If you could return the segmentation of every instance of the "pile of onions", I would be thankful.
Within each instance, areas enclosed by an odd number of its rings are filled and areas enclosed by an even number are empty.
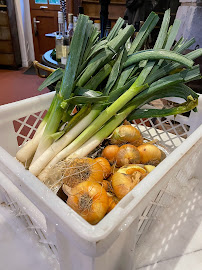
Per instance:
[[[122,125],[116,129],[108,141],[110,143],[102,149],[100,156],[93,158],[88,157],[82,158],[76,158],[65,163],[62,187],[63,191],[68,197],[66,203],[87,221],[91,224],[96,224],[117,205],[120,200],[125,196],[141,181],[149,174],[162,159],[162,152],[158,147],[150,143],[143,143],[143,138],[141,133],[134,127],[130,125]]]
[[[73,209],[87,221],[93,225],[97,224],[104,216],[111,209],[115,206],[108,198],[112,196],[112,192],[110,190],[110,182],[102,179],[105,179],[111,175],[111,168],[110,164],[108,160],[102,157],[98,157],[94,159],[86,157],[84,158],[77,158],[63,164],[64,168],[62,191],[68,196],[67,204]]]

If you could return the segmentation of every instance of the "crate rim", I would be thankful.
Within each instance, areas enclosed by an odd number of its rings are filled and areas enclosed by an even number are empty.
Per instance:
[[[59,217],[60,223],[72,229],[74,233],[78,234],[82,238],[88,238],[88,241],[97,242],[101,240],[112,232],[117,226],[121,232],[123,230],[122,226],[125,218],[131,210],[125,211],[123,207],[118,217],[115,215],[113,210],[96,225],[91,225],[87,222],[75,212],[50,190],[36,177],[26,170],[23,165],[16,160],[6,151],[1,146],[0,151],[0,168],[3,173],[10,178],[8,174],[12,173],[16,177],[11,177],[11,181],[21,190],[22,188],[24,193],[38,207],[40,203],[35,200],[40,198],[44,205],[42,213],[46,213],[47,207],[50,209]],[[182,156],[188,152],[201,138],[202,130],[202,125],[192,134],[178,147],[163,161],[158,166],[158,170],[153,171],[146,177],[129,193],[124,197],[120,203],[120,207],[131,195],[133,203],[132,207],[135,208],[147,194],[162,178],[172,168],[173,164],[178,162]],[[109,226],[106,230],[105,222],[109,221],[113,219],[113,223],[116,223],[116,226]],[[80,232],[80,226],[71,227],[71,222],[75,222],[81,225],[82,223],[82,229]],[[53,209],[53,205],[48,202],[55,200],[54,211]],[[144,193],[140,192],[144,184]],[[9,168],[6,164],[6,159],[9,164]],[[149,186],[145,184],[149,182]],[[40,190],[36,189],[40,186]],[[138,194],[142,196],[137,197]],[[132,218],[136,219],[136,216]],[[39,208],[40,210],[41,204]]]

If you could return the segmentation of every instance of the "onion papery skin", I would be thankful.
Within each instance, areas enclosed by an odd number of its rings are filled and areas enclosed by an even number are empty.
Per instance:
[[[138,171],[142,173],[143,174],[147,173],[146,172],[145,166],[142,164],[127,164],[129,165],[125,165],[118,169],[118,172],[131,175],[132,174],[136,171]]]
[[[94,159],[94,161],[99,163],[101,165],[103,172],[103,179],[106,179],[110,176],[111,172],[111,168],[110,164],[108,160],[102,157],[98,157]]]
[[[99,184],[96,182],[90,181],[86,181],[79,184],[72,189],[71,192],[68,197],[67,202],[68,205],[88,222],[93,225],[97,224],[105,215],[106,214],[109,207],[109,201],[107,193],[103,187]]]
[[[140,163],[140,154],[137,148],[133,145],[129,144],[124,144],[126,145],[122,145],[119,150],[116,157],[116,165],[117,167],[121,167],[128,164],[135,164]]]
[[[140,163],[149,165],[153,165],[155,166],[159,164],[161,160],[162,156],[161,150],[156,146],[155,145],[144,143],[146,144],[140,145],[137,149],[139,150],[140,156]]]
[[[109,164],[113,164],[116,160],[116,157],[119,150],[119,146],[117,145],[110,145],[106,146],[103,150],[101,155],[103,155],[101,156],[105,158],[111,163]]]
[[[138,146],[142,144],[143,144],[143,139],[142,135],[138,129],[131,125],[122,125],[120,126],[114,130],[112,137],[110,139],[111,144],[123,145],[124,144],[128,143],[132,144],[137,147]]]
[[[121,199],[135,187],[147,174],[147,171],[141,166],[133,164],[130,165],[126,166],[125,166],[119,169],[112,177],[112,185],[114,192],[118,199]]]
[[[119,200],[115,195],[108,195],[109,201],[109,206],[107,212],[108,213],[118,204]]]
[[[103,180],[100,184],[101,184],[101,186],[105,189],[108,194],[114,195],[113,187],[112,186],[112,182],[107,180]]]
[[[77,158],[68,163],[63,178],[63,183],[68,186],[72,188],[80,183],[85,181],[89,181],[102,182],[103,178],[103,170],[100,164],[93,159],[91,158]]]
[[[112,177],[112,184],[114,192],[119,200],[123,198],[124,196],[130,192],[135,185],[133,186],[131,182],[131,176],[126,174],[121,174],[123,173],[116,172]]]

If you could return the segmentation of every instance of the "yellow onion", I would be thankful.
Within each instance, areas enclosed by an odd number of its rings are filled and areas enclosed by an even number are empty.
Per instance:
[[[119,145],[129,143],[134,145],[137,146],[141,145],[143,142],[143,138],[139,130],[133,126],[131,125],[122,125],[118,127],[114,130],[112,137],[110,139],[111,144],[117,144]]]
[[[117,151],[116,161],[116,165],[119,167],[121,167],[128,164],[133,164],[140,163],[140,154],[137,148],[133,145],[129,144],[125,144],[120,147],[118,153]]]
[[[84,181],[76,186],[72,189],[71,190],[71,195],[70,193],[67,200],[67,204],[88,222],[93,225],[97,224],[105,215],[107,212],[109,205],[109,201],[107,193],[103,187],[99,184],[97,182],[89,181]]]
[[[102,152],[102,157],[106,158],[112,165],[115,162],[117,153],[119,150],[119,146],[117,145],[109,145],[105,147]]]
[[[159,164],[162,156],[161,151],[157,146],[150,144],[144,143],[146,144],[139,145],[137,149],[139,150],[140,156],[140,163],[144,164],[153,165],[155,166]]]
[[[76,158],[68,163],[66,166],[63,178],[63,183],[71,188],[84,181],[92,181],[101,182],[103,179],[103,170],[100,164],[93,159],[91,158]]]
[[[142,166],[138,165],[130,164],[130,165],[120,168],[112,177],[112,185],[114,192],[118,199],[121,199],[135,187],[147,174],[147,172]]]

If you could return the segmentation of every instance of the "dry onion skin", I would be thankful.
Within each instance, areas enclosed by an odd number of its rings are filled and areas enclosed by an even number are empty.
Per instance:
[[[106,146],[103,150],[101,155],[103,155],[101,156],[105,158],[111,163],[109,164],[113,164],[116,160],[116,156],[119,150],[119,146],[117,145],[110,145]]]
[[[124,166],[125,167],[119,169],[112,177],[112,186],[115,194],[119,200],[121,199],[133,189],[147,174],[147,171],[141,166],[130,164],[132,165]]]
[[[144,164],[153,165],[155,166],[159,164],[161,160],[162,156],[161,150],[156,146],[155,145],[144,143],[146,144],[140,145],[137,149],[139,150],[140,156],[140,163]]]
[[[111,144],[117,144],[119,145],[129,143],[135,145],[133,146],[138,146],[142,144],[143,144],[143,138],[141,133],[138,129],[131,125],[122,125],[120,126],[114,130],[112,137],[110,139]]]
[[[106,179],[110,176],[111,172],[111,167],[109,162],[106,158],[100,157],[98,157],[94,159],[94,161],[99,163],[101,165],[103,172],[103,178]]]
[[[115,163],[111,166],[112,174],[113,174],[120,168],[116,167],[116,163]]]
[[[74,187],[80,183],[85,181],[89,181],[102,182],[103,178],[103,170],[100,164],[93,159],[91,158],[77,158],[73,160],[68,162],[63,176],[63,183],[71,188],[73,188]]]
[[[88,222],[93,225],[97,224],[105,215],[106,214],[109,207],[109,201],[107,193],[103,187],[99,184],[96,182],[90,181],[86,181],[79,184],[72,189],[71,192],[68,197],[67,202],[68,205]]]
[[[118,169],[118,172],[125,174],[132,175],[135,171],[139,171],[140,173],[144,175],[144,174],[148,173],[147,172],[144,165],[142,164],[127,164],[129,165],[122,166],[122,167]]]
[[[107,180],[103,180],[101,184],[104,189],[105,189],[108,194],[109,196],[109,194],[114,195],[113,187],[112,186],[112,182]]]
[[[133,145],[129,144],[125,144],[120,147],[116,157],[116,165],[117,167],[121,167],[128,164],[135,164],[140,163],[140,154],[137,148]]]

